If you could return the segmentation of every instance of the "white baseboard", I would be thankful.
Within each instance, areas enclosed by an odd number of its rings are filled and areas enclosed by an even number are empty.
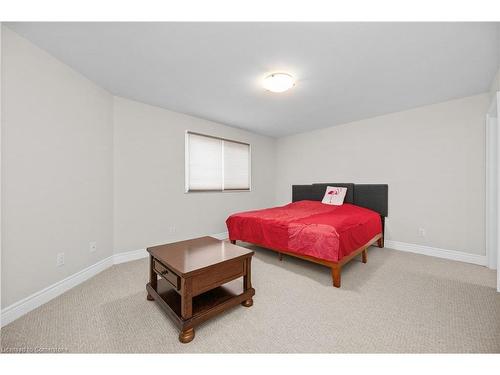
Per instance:
[[[114,260],[113,264],[119,264],[136,260],[144,258],[148,256],[148,252],[144,249],[140,249],[138,250],[137,250],[114,254]]]
[[[101,272],[115,264],[119,264],[144,258],[148,256],[146,249],[140,249],[126,252],[117,253],[64,279],[49,286],[1,310],[0,322],[2,327],[6,325],[38,307],[44,304]],[[228,238],[228,231],[211,235],[209,236],[222,240]]]
[[[396,241],[389,240],[385,240],[385,247],[391,249],[415,253],[430,256],[474,264],[483,266],[487,266],[487,257],[484,255],[478,255],[452,250],[443,249],[439,248]]]
[[[44,304],[101,272],[113,265],[113,256],[104,259],[95,264],[84,269],[31,295],[1,310],[1,325],[2,327],[6,325],[27,313]]]
[[[220,240],[224,240],[228,238],[229,236],[228,231],[227,231],[219,233],[210,235],[210,236]]]

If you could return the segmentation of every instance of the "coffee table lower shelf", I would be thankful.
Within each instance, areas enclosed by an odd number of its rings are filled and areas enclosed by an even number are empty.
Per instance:
[[[165,311],[179,328],[181,331],[185,331],[198,325],[218,314],[245,301],[251,300],[255,293],[253,287],[243,292],[243,284],[241,279],[235,280],[194,297],[192,301],[192,307],[193,313],[191,318],[185,320],[181,316],[181,296],[176,290],[172,288],[168,282],[160,278],[157,283],[157,290],[153,289],[149,282],[146,286],[147,291],[153,298]]]

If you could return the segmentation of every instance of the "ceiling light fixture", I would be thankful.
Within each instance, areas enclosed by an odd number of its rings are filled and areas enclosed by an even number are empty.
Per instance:
[[[284,92],[291,88],[295,85],[295,80],[290,74],[284,73],[273,73],[264,78],[263,87],[267,90],[272,92],[279,93]]]

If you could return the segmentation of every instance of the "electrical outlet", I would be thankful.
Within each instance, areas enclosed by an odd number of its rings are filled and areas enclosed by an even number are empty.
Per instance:
[[[63,253],[58,253],[57,256],[56,261],[57,267],[60,267],[64,265],[65,263],[65,254]]]
[[[171,233],[175,233],[176,231],[176,227],[173,225],[169,227],[169,232]]]
[[[421,237],[425,237],[426,235],[426,233],[425,228],[419,228],[418,231],[419,236]]]
[[[89,242],[89,251],[92,253],[96,251],[97,251],[97,243],[95,242]]]

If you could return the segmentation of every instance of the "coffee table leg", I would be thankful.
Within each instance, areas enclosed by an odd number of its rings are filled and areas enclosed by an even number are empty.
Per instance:
[[[194,338],[195,337],[195,333],[194,328],[188,328],[186,329],[181,331],[179,335],[179,341],[182,343],[187,343],[191,342]]]
[[[151,287],[155,290],[157,290],[157,275],[155,271],[154,272],[153,261],[153,257],[154,256],[150,255],[150,283]],[[155,299],[148,293],[147,296],[147,300],[152,301]]]
[[[182,319],[186,320],[192,317],[192,279],[188,278],[188,279],[181,278],[181,315]]]
[[[192,318],[192,279],[188,278],[188,279],[181,278],[181,315],[182,319],[186,320]],[[179,341],[182,343],[188,343],[193,340],[195,335],[193,327],[182,329],[179,335]]]
[[[248,257],[246,261],[246,271],[245,273],[243,282],[244,290],[245,291],[252,288],[251,279],[251,257]],[[250,299],[243,301],[241,304],[246,307],[251,307],[253,304],[253,300],[251,297]]]

